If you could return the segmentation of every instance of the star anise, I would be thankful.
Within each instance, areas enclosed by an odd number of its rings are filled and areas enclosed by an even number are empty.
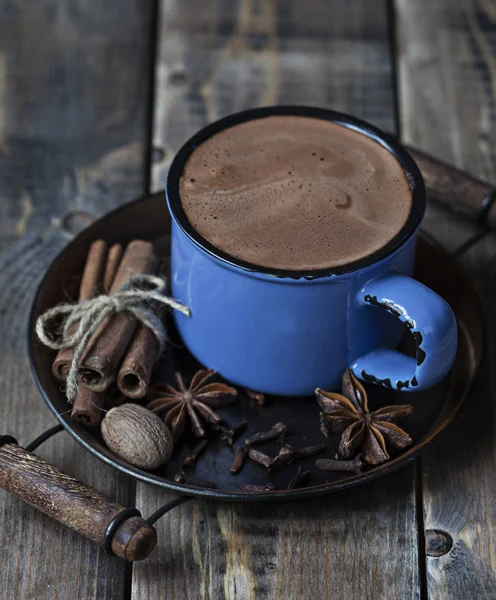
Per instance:
[[[147,408],[163,417],[166,424],[170,429],[175,440],[179,439],[184,432],[187,421],[190,421],[194,435],[198,437],[205,437],[206,431],[203,422],[218,424],[222,419],[211,409],[218,406],[222,403],[219,399],[223,396],[237,396],[237,390],[223,383],[207,383],[216,372],[208,369],[204,369],[197,372],[193,377],[188,388],[179,372],[175,374],[177,385],[177,389],[168,384],[158,383],[150,387],[150,396],[151,400]]]
[[[330,432],[342,435],[339,447],[339,453],[342,457],[347,458],[353,457],[358,449],[363,453],[364,460],[369,464],[377,465],[386,461],[390,458],[387,450],[387,446],[397,449],[403,449],[410,445],[413,440],[404,430],[393,423],[411,414],[414,408],[410,405],[394,405],[381,408],[371,413],[369,412],[367,395],[364,388],[349,369],[343,375],[342,384],[342,394],[328,392],[318,388],[315,393],[322,411],[320,415],[322,432],[327,438]]]

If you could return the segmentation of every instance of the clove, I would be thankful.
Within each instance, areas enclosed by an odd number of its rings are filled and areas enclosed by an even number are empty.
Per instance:
[[[204,439],[188,454],[184,456],[183,466],[193,467],[195,465],[198,458],[204,450],[209,441]]]
[[[248,451],[248,447],[240,445],[236,448],[235,454],[230,470],[231,474],[237,474],[242,468],[245,462]]]
[[[264,466],[268,469],[270,469],[270,465],[273,463],[274,459],[271,457],[257,450],[253,449],[249,449],[248,453],[248,457],[252,460]]]
[[[294,489],[300,487],[300,485],[308,479],[311,473],[310,471],[303,471],[302,466],[300,465],[296,474],[290,482],[287,487],[288,490]]]
[[[344,461],[342,460],[324,459],[320,459],[316,461],[316,467],[321,470],[330,471],[342,471],[353,472],[357,474],[362,472],[362,469],[364,465],[361,455],[357,455],[353,460]]]
[[[240,491],[245,492],[260,492],[271,491],[275,490],[275,486],[273,483],[269,483],[264,486],[260,485],[250,484],[241,485],[240,487]]]
[[[276,439],[280,436],[284,435],[287,431],[287,426],[281,422],[277,422],[269,431],[264,432],[260,432],[253,435],[244,442],[248,446],[259,444]]]
[[[277,447],[279,451],[280,449],[287,444],[288,431],[286,429],[286,431],[276,438],[276,447]]]
[[[324,452],[326,449],[325,445],[321,444],[317,444],[319,445],[310,446],[296,449],[297,456],[300,458],[303,458],[315,455]]]
[[[247,421],[245,420],[236,424],[231,428],[221,427],[221,432],[220,439],[225,442],[232,446],[235,440],[239,435],[247,426]]]
[[[252,406],[254,405],[259,406],[263,406],[265,403],[265,396],[263,393],[254,391],[247,388],[244,389],[244,390],[249,399],[252,401]]]
[[[282,447],[277,456],[268,467],[269,472],[278,470],[291,463],[298,458],[305,458],[325,451],[325,445],[318,445],[301,448],[296,449],[288,445]]]
[[[231,428],[221,423],[209,423],[210,428],[215,431],[220,432],[220,440],[227,443],[232,446],[234,442],[238,436],[246,427],[248,421],[240,421]]]

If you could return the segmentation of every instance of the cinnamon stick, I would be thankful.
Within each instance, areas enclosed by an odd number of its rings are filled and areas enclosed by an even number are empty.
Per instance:
[[[87,426],[92,426],[96,425],[100,422],[103,412],[103,408],[105,400],[105,394],[102,392],[95,392],[89,389],[80,381],[71,414],[72,421],[73,420]],[[99,278],[98,280],[95,272],[92,273],[94,277],[92,289],[86,283],[81,285],[80,302],[95,296],[105,282],[105,277],[114,276],[116,268],[112,266],[115,261],[111,255],[115,255],[114,246],[107,255],[107,246],[105,243],[105,252],[101,254],[106,258],[103,264],[96,269]],[[87,262],[91,262],[91,248]],[[82,282],[85,281],[84,275]],[[72,359],[72,350],[71,352],[71,361]]]
[[[80,285],[79,296],[79,303],[91,299],[99,293],[107,258],[107,243],[102,240],[97,240],[91,244],[87,257],[83,274]],[[59,381],[64,381],[66,377],[72,362],[73,352],[73,348],[65,348],[58,351],[52,366],[52,373]]]
[[[143,325],[140,325],[137,330],[131,343],[127,350],[117,376],[117,385],[121,392],[127,397],[133,399],[139,399],[145,397],[148,391],[152,374],[153,368],[157,359],[157,355],[159,348],[155,336],[150,329]]]
[[[105,391],[115,379],[120,363],[131,340],[138,326],[137,321],[130,313],[121,313],[107,319],[98,329],[92,338],[84,355],[80,369],[80,376],[85,385],[94,391]],[[156,260],[151,243],[141,240],[135,240],[129,244],[124,253],[110,290],[111,293],[116,291],[134,275],[153,272],[156,267]]]
[[[110,290],[122,258],[123,252],[123,248],[121,244],[117,243],[110,248],[108,253],[108,257],[106,267],[104,272],[103,281],[103,290],[105,294],[108,294]]]
[[[159,348],[154,334],[145,325],[140,325],[137,330],[131,343],[127,350],[117,376],[117,385],[121,392],[127,397],[133,399],[139,399],[145,397],[148,391],[154,365],[157,359],[157,354]]]
[[[150,329],[143,325],[140,325],[127,351],[117,376],[117,384],[121,392],[129,398],[136,399],[142,398],[147,394],[151,378],[153,368],[157,359],[158,345],[155,336]]]
[[[87,426],[93,426],[98,424],[101,420],[105,398],[105,392],[95,392],[87,388],[84,384],[80,383],[78,387],[78,391],[74,402],[71,414],[71,419]]]

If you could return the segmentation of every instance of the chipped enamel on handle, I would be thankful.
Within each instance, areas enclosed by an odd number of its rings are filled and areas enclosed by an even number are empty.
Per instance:
[[[356,298],[360,306],[379,307],[398,317],[410,330],[416,343],[416,359],[393,349],[380,347],[357,359],[351,366],[352,371],[360,379],[390,388],[403,391],[419,391],[431,387],[447,375],[454,362],[457,346],[457,328],[455,316],[449,305],[437,294],[419,282],[405,275],[393,274],[384,277],[371,280],[361,289]]]

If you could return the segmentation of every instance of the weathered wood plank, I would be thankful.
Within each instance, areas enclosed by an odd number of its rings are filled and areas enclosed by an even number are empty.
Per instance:
[[[38,233],[70,210],[83,210],[94,217],[142,192],[145,178],[143,171],[149,62],[151,3],[127,2],[125,10],[117,0],[103,3],[83,0],[47,0],[25,3],[15,0],[3,0],[0,6],[0,179],[0,228],[3,247],[30,231]]]
[[[496,13],[494,3],[485,0],[453,2],[442,0],[437,2],[396,0],[402,130],[404,139],[491,181],[496,178],[496,155],[494,147],[496,120],[494,88],[496,56]],[[429,599],[492,598],[496,596],[496,562],[494,556],[494,533],[496,514],[494,499],[496,492],[495,428],[496,406],[494,373],[495,340],[494,304],[496,291],[492,267],[496,250],[496,236],[491,234],[464,257],[463,262],[473,275],[485,310],[487,342],[486,360],[476,386],[459,421],[443,439],[429,450],[422,461],[425,529],[446,532],[453,542],[452,550],[436,558],[433,547],[443,534],[428,535],[427,580]],[[449,224],[441,221],[435,226],[453,237],[457,236]]]
[[[159,543],[155,554],[145,561],[134,565],[133,600],[144,600],[151,597],[163,598],[290,599],[315,598],[330,600],[342,599],[387,598],[418,598],[417,541],[413,511],[412,470],[409,468],[380,482],[323,499],[278,505],[235,505],[200,502],[191,502],[175,510],[157,524]],[[138,485],[139,505],[146,515],[173,496],[168,493],[161,493]]]
[[[308,103],[352,112],[390,130],[394,130],[393,92],[388,37],[386,2],[323,0],[317,2],[242,0],[235,2],[214,2],[163,0],[162,7],[153,137],[157,160],[152,169],[153,188],[162,189],[166,171],[174,152],[191,134],[215,118],[244,108],[275,103]],[[418,597],[417,544],[412,467],[382,481],[348,493],[301,504],[253,506],[192,502],[174,511],[158,523],[159,547],[149,560],[134,566],[133,598],[273,598],[355,598],[382,597],[405,599]],[[137,504],[146,515],[173,495],[138,484]]]
[[[69,237],[59,226],[71,231],[111,208],[144,192],[145,180],[147,82],[149,61],[152,4],[137,0],[101,2],[84,0],[42,0],[27,3],[14,0],[1,0],[0,7],[0,249],[0,384],[2,391],[2,433],[11,433],[24,445],[56,421],[45,407],[31,377],[26,354],[26,320],[39,278]],[[9,597],[27,599],[97,598],[119,599],[124,597],[124,565],[107,557],[92,544],[40,514],[13,497],[0,490],[0,587]],[[63,433],[40,449],[41,456],[127,505],[130,500],[125,479],[96,460]]]

